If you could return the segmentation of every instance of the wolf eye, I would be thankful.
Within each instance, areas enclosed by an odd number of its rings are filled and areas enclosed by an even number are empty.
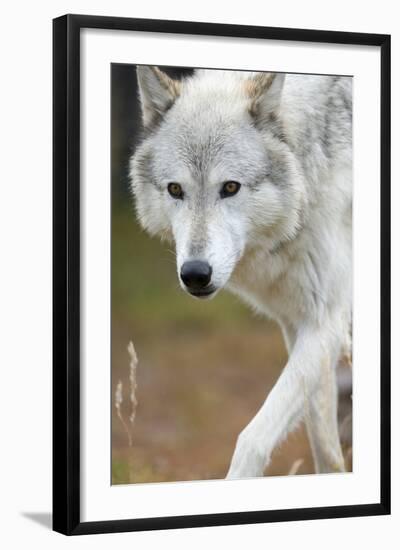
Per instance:
[[[241,186],[240,183],[233,181],[229,181],[224,183],[220,192],[221,198],[225,198],[230,197],[236,194],[239,190]]]
[[[179,199],[183,199],[183,191],[181,185],[177,183],[169,183],[167,188],[170,195],[174,198]]]

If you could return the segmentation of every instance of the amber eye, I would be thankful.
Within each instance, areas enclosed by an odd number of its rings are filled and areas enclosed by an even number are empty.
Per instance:
[[[240,183],[233,181],[227,181],[229,182],[225,182],[221,190],[220,194],[222,198],[225,198],[230,197],[236,194],[239,190],[241,186]]]
[[[168,186],[168,191],[170,195],[174,198],[179,199],[183,199],[183,191],[181,185],[177,183],[169,183]]]

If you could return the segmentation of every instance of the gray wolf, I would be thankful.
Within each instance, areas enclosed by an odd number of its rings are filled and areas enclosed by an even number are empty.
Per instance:
[[[223,288],[236,294],[256,310],[276,320],[282,329],[289,357],[280,377],[257,414],[238,437],[227,477],[232,479],[261,476],[269,462],[272,451],[301,420],[305,420],[312,449],[316,472],[345,471],[338,431],[335,368],[339,360],[350,353],[352,284],[352,80],[346,77],[210,70],[196,70],[193,76],[175,81],[157,67],[139,66],[137,71],[145,137],[131,159],[131,177],[138,218],[147,232],[175,242],[178,277],[183,290],[199,299],[211,299]]]

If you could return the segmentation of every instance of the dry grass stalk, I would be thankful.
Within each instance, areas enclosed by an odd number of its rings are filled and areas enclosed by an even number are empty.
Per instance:
[[[292,465],[287,475],[296,475],[304,461],[304,459],[300,458],[296,460],[295,461]]]
[[[122,410],[123,398],[123,384],[121,380],[118,381],[115,393],[115,405],[118,417],[127,435],[129,447],[132,447],[133,439],[132,435],[134,422],[135,420],[137,407],[138,403],[136,395],[137,385],[137,369],[138,359],[132,342],[129,342],[128,351],[130,357],[129,370],[129,383],[130,391],[129,396],[131,408],[131,411],[127,422],[124,417]]]
[[[348,471],[352,471],[352,447],[349,447],[346,452],[345,455],[345,460],[346,470]]]
[[[129,419],[132,430],[135,419],[138,401],[136,396],[137,384],[137,370],[138,360],[136,352],[132,341],[130,341],[127,349],[130,356],[130,372],[129,376],[130,386],[130,391],[131,413]]]
[[[121,380],[119,380],[116,387],[115,396],[115,404],[117,415],[120,420],[125,432],[126,432],[128,438],[129,446],[133,445],[132,444],[132,437],[128,426],[124,418],[122,413],[121,406],[123,403],[123,384]]]

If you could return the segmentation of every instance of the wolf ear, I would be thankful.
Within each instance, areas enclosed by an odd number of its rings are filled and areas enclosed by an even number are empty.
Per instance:
[[[279,73],[254,73],[254,75],[245,81],[245,91],[250,100],[249,109],[252,116],[260,122],[267,121],[272,116],[276,115],[279,109],[282,91],[284,84],[285,74]]]
[[[173,79],[156,67],[146,66],[137,66],[137,75],[139,87],[139,91],[142,108],[143,123],[145,127],[149,127],[170,108],[173,103],[180,93],[181,85],[179,81]]]

